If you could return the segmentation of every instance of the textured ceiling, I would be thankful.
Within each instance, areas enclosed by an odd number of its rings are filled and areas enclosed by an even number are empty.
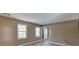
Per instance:
[[[26,21],[38,24],[43,25],[53,23],[67,21],[72,20],[79,19],[79,13],[7,13],[9,14],[5,13],[3,14],[1,15],[3,15],[15,18]]]

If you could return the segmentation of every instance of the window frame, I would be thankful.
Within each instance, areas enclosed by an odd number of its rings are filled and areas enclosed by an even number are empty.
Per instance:
[[[35,36],[37,37],[41,37],[41,27],[40,27],[36,27],[35,30]],[[40,30],[38,31],[37,32],[37,28]]]
[[[22,39],[26,39],[27,37],[27,24],[17,24],[17,38],[18,40]],[[23,30],[23,28],[24,28],[24,29]],[[21,36],[22,36],[22,37],[21,38]]]

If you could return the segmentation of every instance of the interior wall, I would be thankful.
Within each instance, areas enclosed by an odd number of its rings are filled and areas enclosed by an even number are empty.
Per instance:
[[[79,21],[77,20],[73,21],[70,21],[58,23],[47,25],[48,28],[49,26],[49,38],[50,42],[54,42],[59,43],[70,45],[79,45]]]
[[[39,25],[27,22],[19,20],[18,20],[11,18],[0,16],[0,45],[19,45],[27,43],[38,40],[39,39],[35,37],[35,30],[36,26],[40,26]],[[60,43],[65,44],[65,43],[69,45],[79,45],[79,20],[74,20],[76,21],[70,21],[58,23],[52,24],[45,26],[46,27],[50,28],[49,29],[49,40],[52,42]],[[18,40],[17,37],[17,24],[20,24],[18,23],[22,24],[26,24],[27,26],[27,30],[28,34],[27,32],[27,38],[25,39]]]
[[[34,41],[38,40],[39,39],[35,37],[35,30],[36,26],[40,26],[39,25],[26,22],[14,19],[6,17],[0,16],[0,45],[19,45],[23,44]],[[27,25],[27,38],[26,39],[22,39],[18,40],[17,37],[17,24],[23,24]]]

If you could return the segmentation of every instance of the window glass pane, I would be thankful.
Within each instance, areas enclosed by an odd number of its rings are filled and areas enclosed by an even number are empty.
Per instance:
[[[23,39],[27,37],[26,32],[27,34],[26,28],[27,30],[27,26],[22,24],[18,24],[17,31],[18,39]]]
[[[40,27],[36,27],[36,37],[40,37]]]

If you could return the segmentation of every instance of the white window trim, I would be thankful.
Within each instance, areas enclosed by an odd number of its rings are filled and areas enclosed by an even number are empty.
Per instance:
[[[27,37],[27,25],[25,24],[17,24],[17,38],[19,40],[28,38]],[[25,32],[25,36],[23,37],[18,37],[19,35],[19,30],[18,29],[20,28],[18,28],[20,25],[23,26],[25,26],[25,31],[22,32]]]
[[[36,27],[35,31],[36,35],[34,36],[38,37],[42,36],[40,34],[41,28],[40,27]],[[37,28],[39,28],[39,35],[37,35]]]

